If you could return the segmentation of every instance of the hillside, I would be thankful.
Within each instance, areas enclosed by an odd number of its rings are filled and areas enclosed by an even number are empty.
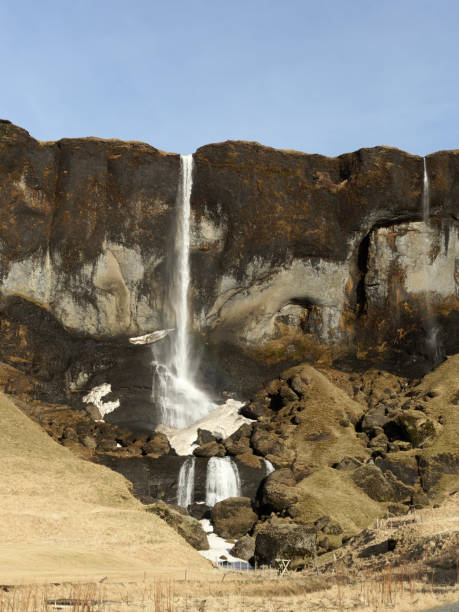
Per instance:
[[[121,476],[106,468],[79,459],[66,448],[58,444],[29,419],[4,395],[0,393],[0,460],[2,467],[2,503],[0,507],[0,575],[5,583],[21,580],[59,580],[76,577],[96,580],[107,576],[146,575],[180,572],[189,567],[203,571],[210,566],[206,561],[160,519],[144,512],[140,503],[131,495],[127,481]]]

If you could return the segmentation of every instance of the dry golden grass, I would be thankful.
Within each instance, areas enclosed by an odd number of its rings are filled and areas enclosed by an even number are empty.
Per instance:
[[[436,587],[409,574],[398,574],[389,567],[385,572],[375,575],[365,575],[360,581],[349,584],[346,574],[339,574],[316,577],[309,575],[296,575],[281,578],[273,576],[267,578],[258,571],[247,574],[220,572],[207,581],[197,580],[148,580],[137,582],[107,582],[103,584],[91,583],[23,586],[6,592],[0,591],[0,612],[13,609],[18,612],[33,612],[60,609],[78,612],[132,612],[140,610],[159,612],[246,612],[277,612],[338,610],[417,612],[443,603],[459,601],[459,589]]]
[[[142,505],[131,495],[128,482],[120,475],[106,468],[78,459],[67,449],[57,444],[34,423],[18,410],[7,397],[0,393],[0,453],[2,496],[0,507],[0,580],[4,583],[24,581],[42,581],[52,576],[54,580],[82,578],[90,580],[107,575],[142,576],[145,571],[171,575],[188,566],[210,571],[210,564],[160,519],[144,511]]]

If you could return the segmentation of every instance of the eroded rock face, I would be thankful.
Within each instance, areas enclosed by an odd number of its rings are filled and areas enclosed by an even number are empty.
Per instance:
[[[247,397],[260,383],[289,365],[309,359],[350,364],[376,363],[406,373],[424,373],[444,354],[457,351],[459,318],[457,254],[458,247],[459,151],[439,152],[427,158],[432,197],[430,223],[422,222],[422,158],[382,146],[332,158],[271,149],[254,143],[228,142],[203,147],[196,152],[191,208],[191,321],[202,357],[202,377],[214,391],[232,390]],[[80,139],[39,144],[25,131],[3,120],[0,125],[0,254],[2,359],[31,372],[43,385],[42,392],[76,404],[95,385],[109,383],[120,406],[109,417],[112,422],[149,429],[158,423],[158,415],[151,408],[151,355],[148,346],[128,346],[128,337],[174,327],[169,290],[174,253],[179,157],[141,143]],[[51,328],[56,340],[49,342]]]

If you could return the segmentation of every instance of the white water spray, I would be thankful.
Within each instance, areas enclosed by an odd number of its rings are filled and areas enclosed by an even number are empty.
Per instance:
[[[190,282],[190,222],[191,208],[190,204],[192,187],[193,159],[192,155],[181,155],[180,183],[177,200],[178,217],[175,248],[176,260],[171,291],[171,302],[175,315],[176,333],[170,336],[172,341],[167,359],[159,352],[164,349],[153,346],[155,372],[153,384],[153,396],[160,409],[160,423],[178,428],[187,427],[207,415],[215,406],[194,383],[194,371],[190,366],[191,350],[188,331],[189,318],[188,307],[188,297]]]
[[[177,493],[177,504],[185,508],[194,502],[194,486],[195,464],[195,457],[189,456],[182,465],[179,472],[179,477]]]
[[[213,507],[217,502],[230,497],[241,497],[241,485],[237,466],[230,457],[213,457],[208,460],[206,479],[206,505]]]

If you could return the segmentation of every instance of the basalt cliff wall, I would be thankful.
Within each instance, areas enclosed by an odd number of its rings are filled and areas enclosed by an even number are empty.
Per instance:
[[[255,143],[229,142],[201,147],[194,155],[191,232],[191,286],[190,304],[196,352],[200,354],[202,379],[214,391],[236,392],[245,397],[285,367],[306,361],[362,370],[373,365],[415,377],[428,371],[444,354],[459,351],[459,150],[430,154],[426,160],[431,190],[429,223],[424,223],[422,207],[423,159],[389,147],[364,149],[334,158],[272,149]],[[0,359],[28,373],[36,382],[36,394],[81,406],[81,395],[97,384],[109,381],[122,406],[108,418],[124,423],[151,424],[155,419],[151,404],[152,359],[149,347],[130,345],[127,338],[174,325],[169,293],[175,256],[176,195],[179,182],[180,158],[142,143],[86,138],[47,143],[35,141],[26,131],[5,121],[0,122]]]

